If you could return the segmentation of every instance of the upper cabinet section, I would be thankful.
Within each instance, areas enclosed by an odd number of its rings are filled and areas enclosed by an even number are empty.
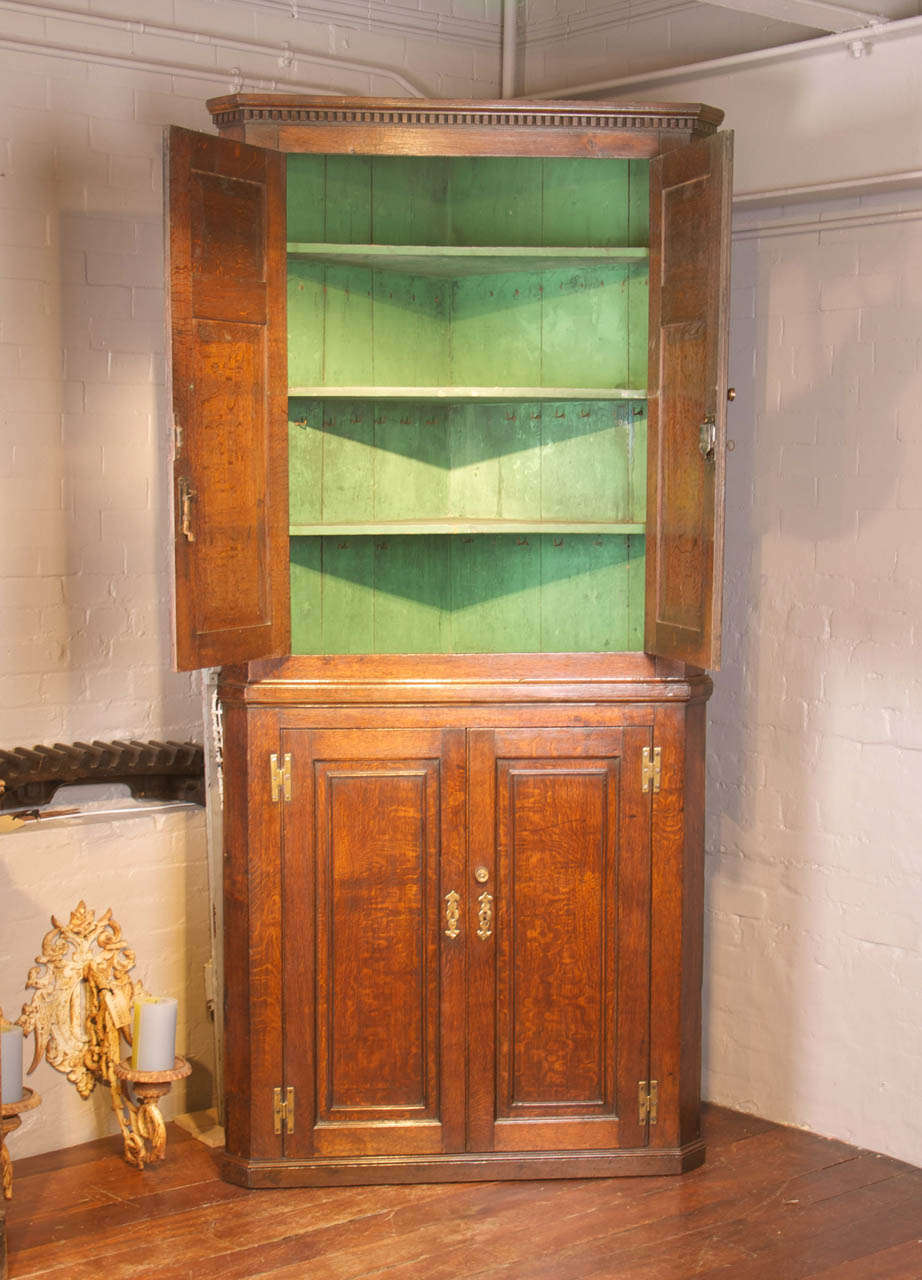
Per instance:
[[[716,665],[719,638],[729,147],[718,110],[694,104],[470,102],[237,95],[208,103],[222,138],[172,131],[170,161],[178,661],[181,667],[236,662],[279,654],[649,652],[703,666]]]

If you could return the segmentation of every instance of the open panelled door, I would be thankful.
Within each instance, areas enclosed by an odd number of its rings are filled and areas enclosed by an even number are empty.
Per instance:
[[[722,132],[702,142],[668,151],[651,161],[650,316],[645,651],[715,670],[720,660],[723,536],[732,133]]]
[[[176,667],[185,670],[283,654],[289,650],[288,521],[285,301],[285,158],[279,153],[226,139],[173,128],[168,137],[168,290],[170,299],[173,373]]]

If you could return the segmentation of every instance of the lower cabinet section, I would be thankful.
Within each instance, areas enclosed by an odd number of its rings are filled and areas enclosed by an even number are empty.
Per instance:
[[[427,702],[395,674],[370,706],[355,702],[358,667],[349,665],[334,685],[314,680],[317,660],[291,659],[285,669],[241,680],[225,672],[227,833],[226,866],[227,1178],[252,1186],[679,1172],[704,1158],[697,1128],[700,956],[700,821],[688,821],[684,786],[700,772],[707,677],[656,682],[664,701],[628,700],[637,680],[594,689],[595,701],[501,703],[502,685],[475,703],[466,684]]]

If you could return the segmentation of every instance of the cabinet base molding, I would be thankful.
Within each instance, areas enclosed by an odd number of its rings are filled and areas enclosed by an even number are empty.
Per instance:
[[[221,1160],[222,1177],[230,1182],[250,1189],[508,1180],[661,1176],[690,1172],[705,1162],[705,1143],[699,1139],[679,1147],[653,1150],[642,1148],[609,1151],[457,1154],[414,1157],[364,1157],[351,1160],[333,1159],[299,1160],[245,1160],[225,1153]]]

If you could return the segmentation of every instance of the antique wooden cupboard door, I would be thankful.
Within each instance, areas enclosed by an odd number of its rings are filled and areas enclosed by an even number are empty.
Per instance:
[[[710,669],[720,666],[724,484],[732,133],[722,133],[704,141],[669,151],[651,160],[650,247],[650,356],[649,360],[645,651]]]
[[[293,795],[283,815],[283,883],[286,947],[283,962],[284,1006],[284,1086],[295,1088],[295,1126],[283,1141],[286,1157],[306,1157],[442,1153],[464,1149],[464,935],[453,931],[445,896],[463,884],[464,830],[464,730],[287,730],[282,733],[282,752],[291,755]]]
[[[600,1149],[644,1145],[647,1130],[638,1113],[638,1084],[649,1074],[650,796],[642,793],[640,758],[652,735],[645,726],[606,729],[474,730],[471,734],[471,836],[468,921],[470,968],[470,1089],[469,1146],[475,1150],[515,1151]]]
[[[175,128],[169,131],[167,172],[169,209],[168,278],[171,307],[174,464],[176,666],[188,669],[286,653],[289,649],[288,496],[285,412],[285,158],[277,152]]]

